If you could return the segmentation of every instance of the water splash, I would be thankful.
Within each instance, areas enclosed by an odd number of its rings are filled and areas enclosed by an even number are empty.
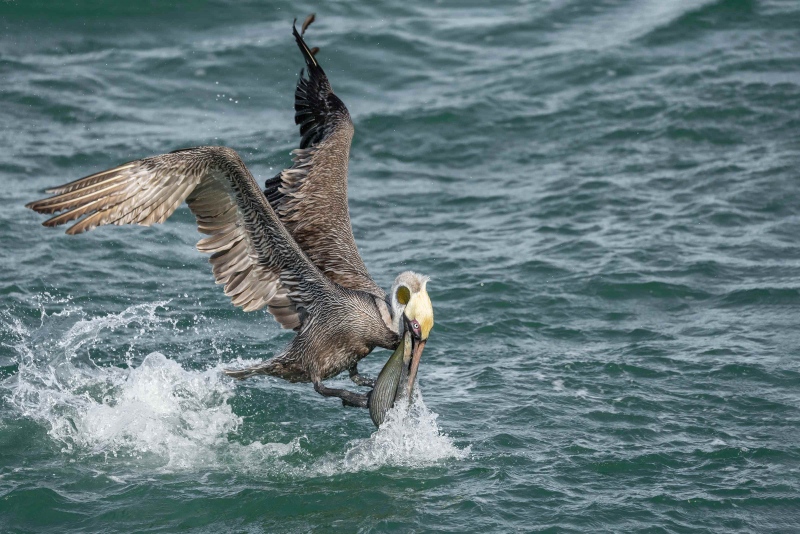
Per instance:
[[[420,467],[432,465],[447,459],[465,459],[470,453],[470,446],[461,449],[456,446],[450,437],[443,433],[436,422],[438,415],[430,411],[424,403],[420,390],[416,386],[410,404],[407,400],[396,405],[388,412],[385,422],[368,439],[352,442],[341,463],[342,471],[357,471],[375,469],[386,465],[412,467]]]
[[[231,388],[220,381],[218,369],[202,372],[187,372],[177,363],[158,353],[149,354],[139,367],[131,370],[115,384],[116,391],[99,402],[92,400],[85,402],[73,417],[73,427],[53,436],[65,442],[72,440],[81,447],[97,452],[110,453],[127,452],[140,458],[151,453],[167,461],[166,468],[184,468],[216,462],[215,448],[226,443],[227,433],[236,431],[241,422],[226,402],[233,394]]]
[[[155,457],[167,467],[185,467],[209,460],[208,451],[231,431],[235,431],[240,421],[226,401],[234,394],[231,388],[219,379],[219,371],[188,372],[158,352],[147,355],[138,367],[133,367],[131,361],[136,340],[147,333],[155,334],[163,324],[172,322],[157,313],[157,309],[166,307],[166,301],[128,307],[120,313],[79,320],[62,335],[41,341],[17,319],[5,324],[19,340],[14,346],[17,354],[19,372],[2,384],[9,390],[8,403],[22,415],[35,420],[47,428],[48,435],[62,446],[62,452],[83,455],[100,454],[106,458],[124,455],[139,459]],[[87,350],[101,344],[104,335],[120,329],[133,330],[131,346],[125,356],[127,368],[96,365]],[[42,319],[45,332],[53,333],[46,316],[43,312]]]
[[[384,424],[368,438],[350,441],[344,454],[329,454],[315,461],[303,447],[306,436],[293,436],[287,443],[239,442],[244,420],[235,413],[229,401],[235,396],[234,383],[223,375],[222,369],[232,365],[229,361],[204,370],[187,369],[158,351],[149,353],[135,366],[136,339],[158,337],[164,328],[175,328],[174,321],[158,313],[167,305],[166,301],[130,307],[119,313],[77,320],[61,335],[57,330],[64,325],[52,315],[42,314],[42,327],[28,330],[21,321],[6,314],[3,326],[17,338],[14,348],[20,371],[0,384],[11,408],[23,417],[33,419],[45,427],[50,438],[61,445],[62,454],[92,462],[133,464],[148,470],[171,471],[203,468],[248,473],[258,477],[278,474],[301,477],[377,469],[387,464],[421,468],[450,458],[461,459],[469,455],[469,448],[460,449],[437,427],[436,418],[417,392],[410,406],[406,403],[391,409]],[[125,358],[126,367],[97,365],[90,355],[89,348],[100,349],[122,329],[133,337]]]

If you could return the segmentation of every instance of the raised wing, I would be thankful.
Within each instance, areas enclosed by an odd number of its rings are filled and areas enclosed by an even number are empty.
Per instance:
[[[295,27],[293,33],[307,65],[307,77],[302,70],[295,94],[295,121],[300,127],[301,139],[300,148],[294,150],[294,165],[266,182],[264,193],[281,220],[310,260],[332,280],[347,288],[366,291],[384,299],[385,293],[372,279],[359,254],[352,231],[347,198],[347,178],[349,151],[354,131],[349,113],[343,102],[335,95],[325,74]]]
[[[221,284],[233,303],[247,311],[257,310],[266,306],[284,328],[299,329],[307,317],[316,315],[325,304],[325,296],[340,289],[328,279],[309,260],[279,221],[251,175],[235,151],[224,147],[199,147],[134,161],[49,190],[55,196],[26,204],[28,208],[41,213],[62,213],[44,222],[44,226],[56,226],[84,217],[67,230],[67,234],[77,234],[102,225],[138,224],[147,226],[165,221],[185,199],[196,218],[199,231],[209,236],[197,243],[198,250],[211,254],[210,261],[217,284]]]

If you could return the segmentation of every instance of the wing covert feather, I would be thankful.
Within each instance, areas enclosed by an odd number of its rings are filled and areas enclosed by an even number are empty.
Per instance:
[[[309,260],[281,223],[236,152],[226,147],[199,147],[134,161],[49,190],[55,196],[30,203],[26,207],[41,213],[64,212],[44,222],[44,226],[56,226],[84,217],[67,230],[68,234],[81,233],[102,225],[140,224],[147,225],[164,222],[185,200],[196,218],[199,232],[208,235],[197,243],[198,250],[211,255],[209,259],[215,279],[233,303],[248,312],[266,307],[284,328],[299,329],[309,314],[317,313],[326,300],[324,296],[337,290],[336,286]]]

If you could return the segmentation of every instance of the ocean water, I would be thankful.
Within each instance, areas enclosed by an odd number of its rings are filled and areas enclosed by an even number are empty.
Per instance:
[[[795,0],[562,0],[523,2],[277,2],[243,1],[139,2],[0,0],[0,494],[0,532],[799,532],[800,526],[800,6]],[[264,377],[234,384],[220,370],[272,356],[292,337],[264,313],[235,310],[213,280],[187,207],[158,227],[106,227],[75,237],[39,225],[45,218],[22,207],[52,186],[140,157],[207,143],[236,148],[260,182],[287,165],[299,138],[293,122],[293,90],[302,62],[291,37],[291,21],[318,13],[306,36],[356,123],[349,184],[352,221],[362,256],[377,281],[385,287],[405,268],[428,274],[437,321],[420,367],[419,396],[376,431],[365,410],[347,409],[308,386]],[[376,350],[361,366],[375,376],[390,353]]]

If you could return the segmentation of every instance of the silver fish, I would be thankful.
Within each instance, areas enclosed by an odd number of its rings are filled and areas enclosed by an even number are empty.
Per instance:
[[[371,419],[376,426],[380,426],[384,421],[387,413],[399,399],[410,396],[413,386],[413,379],[409,382],[409,375],[412,365],[412,341],[410,332],[406,330],[398,347],[390,357],[378,376],[374,388],[370,394],[368,405]]]

